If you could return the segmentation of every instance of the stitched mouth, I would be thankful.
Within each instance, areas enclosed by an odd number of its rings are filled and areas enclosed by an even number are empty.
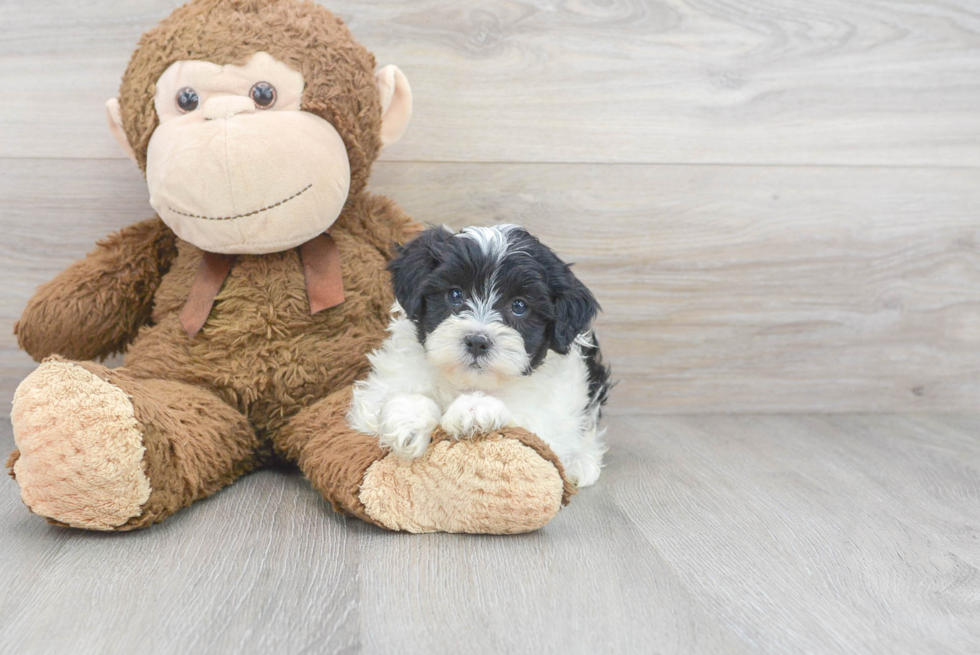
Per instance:
[[[237,219],[252,216],[279,207],[303,194],[313,186],[312,182],[304,188],[292,195],[271,205],[246,213],[233,216],[221,217],[214,217],[194,214],[183,212],[172,207],[167,207],[170,211],[179,215],[205,220],[216,221],[224,221]]]

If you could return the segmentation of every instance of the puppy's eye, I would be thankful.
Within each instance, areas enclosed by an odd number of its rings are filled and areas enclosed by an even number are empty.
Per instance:
[[[199,105],[199,97],[196,91],[190,87],[183,87],[178,91],[175,99],[178,109],[183,113],[187,113],[195,110]]]
[[[516,316],[521,316],[527,313],[528,308],[526,302],[519,299],[512,302],[512,313]]]
[[[263,109],[271,108],[275,104],[277,97],[276,89],[270,84],[266,82],[258,82],[250,89],[250,96],[258,108]]]
[[[457,288],[452,288],[448,293],[448,300],[450,304],[454,306],[458,306],[462,304],[463,300],[463,293],[461,289]]]

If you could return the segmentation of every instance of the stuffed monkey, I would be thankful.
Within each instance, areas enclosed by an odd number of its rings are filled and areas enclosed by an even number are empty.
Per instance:
[[[54,523],[84,529],[120,531],[148,526],[213,493],[249,471],[277,462],[293,462],[335,509],[392,530],[512,533],[537,529],[553,517],[572,492],[556,456],[533,434],[514,428],[457,442],[438,432],[424,457],[409,462],[396,457],[347,424],[352,384],[368,372],[367,354],[382,342],[393,298],[386,266],[394,244],[409,240],[420,228],[389,199],[367,193],[364,186],[380,149],[401,137],[411,114],[411,91],[403,74],[392,65],[375,72],[375,58],[354,40],[343,23],[323,7],[296,0],[194,0],[143,35],[107,113],[112,133],[145,175],[156,217],[118,231],[34,294],[14,330],[22,347],[41,364],[15,391],[12,419],[17,449],[7,462],[28,508]],[[110,369],[95,361],[124,350],[123,367]]]

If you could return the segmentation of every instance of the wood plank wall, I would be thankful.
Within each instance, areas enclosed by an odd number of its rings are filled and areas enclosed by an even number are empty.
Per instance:
[[[396,63],[407,73],[415,94],[417,112],[404,140],[384,153],[372,179],[372,190],[392,196],[419,220],[457,225],[503,221],[524,223],[570,260],[605,305],[599,336],[621,382],[612,403],[624,411],[688,412],[863,411],[976,411],[980,401],[980,8],[971,0],[932,2],[896,0],[616,0],[443,2],[327,2],[382,63]],[[0,7],[0,226],[0,400],[6,401],[33,363],[17,349],[10,330],[33,288],[85,252],[105,233],[151,215],[144,182],[107,133],[103,112],[139,35],[180,3],[161,0],[5,0]]]

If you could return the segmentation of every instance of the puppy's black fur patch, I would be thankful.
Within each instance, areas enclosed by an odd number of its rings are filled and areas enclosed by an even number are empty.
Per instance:
[[[530,362],[529,373],[543,361],[549,348],[560,354],[567,354],[576,338],[589,329],[600,308],[594,296],[553,251],[524,229],[514,226],[502,227],[469,235],[465,232],[455,235],[441,227],[429,228],[412,241],[398,249],[398,257],[389,264],[396,298],[415,325],[421,342],[449,316],[464,311],[481,314],[501,321],[521,334]],[[596,340],[594,345],[581,344],[589,374],[589,392],[594,407],[604,403],[610,386],[609,369],[603,364]],[[514,301],[524,301],[527,311],[522,316],[514,312]],[[453,296],[455,289],[462,292],[462,302]]]

